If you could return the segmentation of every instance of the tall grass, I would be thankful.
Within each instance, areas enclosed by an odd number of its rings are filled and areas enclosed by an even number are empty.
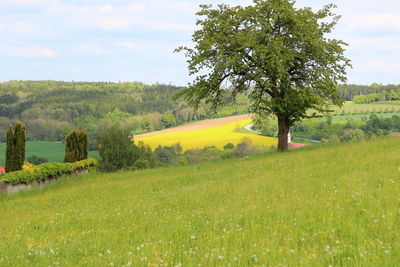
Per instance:
[[[0,266],[168,266],[229,266],[248,266],[252,265],[277,266],[400,266],[400,142],[398,138],[388,138],[359,143],[326,145],[285,153],[276,153],[245,159],[236,159],[182,167],[172,167],[134,172],[124,172],[113,174],[92,173],[87,176],[61,181],[44,189],[0,198]]]

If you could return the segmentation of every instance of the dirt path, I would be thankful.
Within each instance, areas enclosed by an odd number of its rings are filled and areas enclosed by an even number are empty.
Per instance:
[[[196,122],[176,127],[148,133],[137,135],[134,136],[134,139],[139,138],[154,136],[166,134],[171,133],[189,131],[193,131],[211,128],[231,123],[248,119],[251,119],[252,115],[253,114],[247,114],[243,115],[233,116],[215,119],[210,119]]]

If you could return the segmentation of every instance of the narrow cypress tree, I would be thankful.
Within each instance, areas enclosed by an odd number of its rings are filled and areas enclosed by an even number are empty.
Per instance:
[[[79,160],[82,160],[87,159],[88,155],[89,144],[89,140],[88,135],[86,131],[80,131],[79,135],[80,143],[80,151]]]
[[[67,135],[66,142],[66,148],[65,153],[64,162],[74,162],[79,161],[85,159],[87,159],[88,153],[88,145],[89,141],[87,133],[85,131],[81,131],[73,130]]]
[[[10,171],[14,170],[13,154],[14,148],[14,131],[11,125],[10,125],[8,130],[7,133],[6,155],[6,165],[5,167],[7,172],[12,172]]]
[[[21,170],[24,163],[25,157],[25,145],[26,129],[25,125],[20,122],[16,122],[15,129],[10,126],[7,133],[7,137],[6,160],[6,171],[11,172]]]
[[[16,158],[15,160],[17,165],[17,169],[21,171],[25,160],[25,145],[26,133],[26,129],[25,125],[20,122],[16,122],[15,131],[14,130],[15,146],[15,154]]]

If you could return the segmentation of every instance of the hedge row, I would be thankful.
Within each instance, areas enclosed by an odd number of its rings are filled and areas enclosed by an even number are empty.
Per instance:
[[[74,171],[97,166],[97,160],[92,158],[83,160],[73,163],[45,163],[38,165],[31,171],[24,170],[12,172],[0,177],[0,181],[8,182],[9,184],[28,183],[35,181],[43,181],[51,178],[55,178],[59,176],[73,173]]]

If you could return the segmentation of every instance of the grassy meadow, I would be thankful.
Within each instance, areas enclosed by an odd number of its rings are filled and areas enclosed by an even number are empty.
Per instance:
[[[8,196],[0,194],[0,266],[244,266],[400,266],[400,138],[387,138],[357,143],[318,146],[284,153],[273,153],[245,159],[224,160],[197,165],[108,174],[91,173],[85,176],[61,180],[44,188]]]
[[[50,161],[48,162],[62,162],[64,159],[65,148],[65,144],[59,142],[37,141],[26,141],[26,158],[32,155],[41,156],[39,157],[44,157]],[[5,159],[6,143],[0,143],[0,166],[5,166]],[[89,157],[98,157],[97,151],[89,151]]]
[[[370,112],[376,112],[388,110],[389,111],[400,112],[400,101],[383,101],[375,102],[367,104],[357,104],[351,101],[346,101],[342,107],[333,107],[333,110],[339,113],[343,111],[348,112],[346,113],[361,112],[367,113]]]
[[[244,137],[251,139],[253,145],[258,145],[271,146],[277,144],[277,139],[269,137],[255,135],[252,133],[248,133],[238,130],[251,123],[252,119],[243,120],[215,127],[193,131],[186,131],[170,133],[159,135],[134,139],[137,141],[141,141],[154,149],[161,145],[172,145],[179,142],[184,150],[196,148],[203,148],[209,146],[215,146],[221,150],[227,143],[232,143],[235,145],[241,142]]]
[[[394,115],[400,115],[400,101],[384,101],[376,102],[368,104],[357,104],[351,101],[346,101],[342,107],[333,107],[334,113],[332,114],[335,121],[339,121],[348,119],[350,117],[356,120],[360,120],[367,116],[367,118],[370,114],[375,113],[380,117],[391,117]]]

